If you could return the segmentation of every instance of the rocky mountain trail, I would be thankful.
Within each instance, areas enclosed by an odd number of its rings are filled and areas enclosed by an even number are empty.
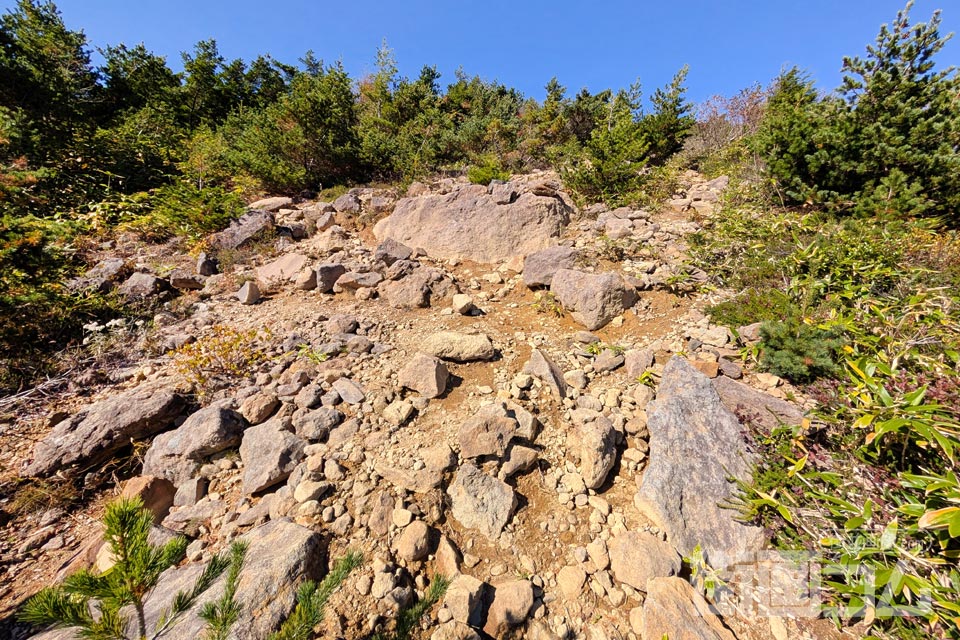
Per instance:
[[[683,289],[706,278],[688,265],[686,239],[710,213],[728,181],[686,174],[684,188],[658,210],[588,208],[578,212],[556,175],[544,172],[482,187],[457,178],[411,185],[403,196],[388,189],[357,188],[328,203],[272,197],[252,204],[244,217],[208,240],[197,255],[170,244],[145,250],[119,244],[107,247],[81,286],[117,287],[135,304],[156,304],[152,328],[116,330],[137,361],[79,374],[64,394],[27,406],[0,431],[5,481],[51,483],[51,477],[85,477],[91,489],[80,504],[9,517],[0,546],[0,616],[9,616],[26,597],[74,568],[94,564],[100,551],[96,522],[103,502],[123,488],[152,498],[159,530],[189,536],[188,562],[164,575],[147,607],[152,613],[209,558],[237,537],[251,540],[250,576],[236,593],[243,610],[236,637],[261,638],[290,612],[298,583],[323,575],[327,562],[355,549],[366,560],[331,600],[325,629],[333,637],[360,638],[384,626],[441,574],[454,579],[422,637],[761,638],[810,637],[810,620],[711,612],[702,594],[687,583],[682,561],[697,544],[719,569],[753,561],[763,548],[763,531],[735,522],[735,513],[721,506],[752,473],[751,428],[802,420],[810,402],[785,382],[740,365],[739,348],[728,328],[711,324],[703,308],[731,293]],[[104,463],[123,457],[144,475],[126,480],[103,473]],[[167,637],[195,637],[201,628],[194,610]],[[26,637],[26,628],[4,621],[12,637]]]

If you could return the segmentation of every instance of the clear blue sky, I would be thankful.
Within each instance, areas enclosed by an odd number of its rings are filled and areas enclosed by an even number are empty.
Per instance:
[[[823,90],[837,86],[842,56],[863,53],[883,22],[891,22],[906,0],[635,0],[631,1],[455,0],[396,0],[389,2],[352,0],[61,0],[57,3],[69,27],[83,30],[94,47],[110,44],[143,42],[151,50],[166,57],[171,67],[180,70],[180,53],[201,39],[216,38],[223,56],[248,60],[263,52],[292,64],[309,48],[327,62],[341,59],[353,78],[372,70],[375,52],[384,37],[395,52],[402,75],[416,76],[422,64],[436,65],[442,74],[441,83],[452,80],[455,68],[518,88],[526,94],[542,99],[544,84],[555,74],[571,95],[584,86],[593,91],[623,87],[639,76],[646,95],[667,82],[681,65],[690,64],[689,97],[697,102],[717,93],[730,94],[754,82],[767,83],[785,65],[797,65],[809,71]],[[960,31],[960,4],[954,0],[918,0],[912,12],[913,22],[926,21],[936,8],[944,7],[943,32]],[[960,38],[951,41],[938,59],[942,65],[960,64]],[[0,10],[15,6],[15,0],[0,0]]]

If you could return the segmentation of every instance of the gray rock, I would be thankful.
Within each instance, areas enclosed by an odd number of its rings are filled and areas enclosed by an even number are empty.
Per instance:
[[[444,606],[450,611],[453,620],[459,623],[479,628],[483,621],[483,598],[487,585],[473,576],[462,574],[453,579],[444,596]]]
[[[426,353],[445,360],[451,360],[457,362],[466,362],[480,360],[492,360],[495,355],[495,350],[489,337],[483,334],[468,334],[450,331],[441,331],[428,336],[421,345],[422,350]]]
[[[169,275],[169,285],[175,289],[182,290],[198,290],[203,289],[206,281],[204,277],[197,275],[186,269],[176,269]]]
[[[244,305],[251,305],[259,302],[261,295],[260,289],[254,281],[248,281],[243,284],[237,293],[236,296],[240,303]]]
[[[247,244],[273,231],[274,227],[274,217],[272,213],[262,210],[250,210],[224,230],[212,236],[210,244],[214,249],[223,250],[232,250]]]
[[[587,423],[574,429],[568,437],[571,441],[568,448],[577,453],[579,458],[579,470],[587,489],[597,489],[603,485],[616,460],[616,447],[618,435],[609,419],[599,416],[596,420]]]
[[[321,441],[327,438],[331,430],[343,421],[343,413],[331,407],[322,407],[305,413],[295,414],[293,422],[297,435],[306,440],[313,442]]]
[[[348,404],[354,405],[358,405],[362,403],[366,397],[364,391],[360,385],[348,378],[338,378],[332,385],[333,390],[337,392],[341,399]]]
[[[275,394],[268,392],[261,391],[244,399],[240,405],[239,409],[239,413],[252,425],[260,424],[270,417],[277,409],[280,405],[280,401]]]
[[[451,500],[453,517],[464,527],[475,529],[490,540],[498,538],[503,528],[510,519],[517,504],[517,499],[512,487],[484,473],[470,464],[464,464],[459,469],[453,482],[448,489],[448,494]]]
[[[636,303],[636,292],[623,281],[622,277],[614,273],[594,274],[567,269],[560,269],[554,274],[550,287],[551,292],[576,321],[582,324],[591,331],[601,328]]]
[[[517,432],[517,422],[511,418],[492,415],[477,414],[465,421],[459,430],[458,437],[462,458],[475,458],[485,456],[503,457],[510,443]]]
[[[338,279],[346,273],[346,269],[344,265],[337,263],[321,264],[316,268],[317,280],[317,289],[322,293],[327,293],[331,292]]]
[[[295,288],[304,291],[308,291],[316,289],[318,284],[317,271],[312,268],[305,268],[300,271],[295,280]]]
[[[196,266],[196,273],[201,276],[209,276],[217,274],[219,271],[219,265],[217,259],[202,251],[198,256]]]
[[[243,418],[233,410],[232,401],[215,404],[195,412],[178,429],[158,435],[144,456],[143,473],[166,478],[178,486],[191,478],[198,469],[204,458],[229,448],[237,446],[241,441],[246,424]]]
[[[280,209],[288,207],[293,204],[293,200],[288,197],[269,197],[254,202],[249,205],[248,209],[258,209],[274,213],[278,212]]]
[[[128,299],[140,299],[160,294],[169,288],[168,282],[151,274],[138,272],[131,275],[118,289],[118,293]]]
[[[245,494],[255,494],[286,480],[303,457],[305,444],[304,440],[289,431],[286,425],[280,420],[276,418],[263,424],[249,428],[244,433],[240,448],[240,456],[244,466],[242,489]]]
[[[646,585],[647,595],[643,605],[642,628],[640,636],[644,638],[682,638],[686,640],[735,640],[735,636],[729,631],[715,614],[712,607],[694,588],[689,582],[677,577],[661,577],[650,580]]]
[[[374,253],[374,260],[382,263],[387,266],[394,264],[397,260],[408,260],[413,253],[411,248],[391,238],[387,238],[379,244]]]
[[[376,272],[346,272],[337,280],[334,286],[334,291],[354,291],[364,288],[374,288],[383,280],[383,276]]]
[[[604,349],[595,359],[593,364],[595,371],[602,372],[612,371],[623,365],[625,360],[624,356],[611,349]]]
[[[568,390],[567,384],[562,371],[545,353],[538,349],[532,349],[530,358],[524,366],[523,372],[538,378],[548,386],[554,393],[557,397],[562,398],[566,397]]]
[[[309,261],[306,255],[294,253],[289,253],[278,258],[256,269],[256,277],[258,282],[267,286],[281,284],[294,281],[302,270],[305,268]]]
[[[625,531],[610,541],[608,549],[611,571],[617,580],[640,591],[646,591],[647,582],[652,578],[676,575],[680,569],[680,558],[671,546],[646,532]]]
[[[359,322],[355,315],[343,314],[337,314],[330,317],[326,322],[323,329],[329,334],[333,335],[342,334],[352,334],[359,328]]]
[[[781,424],[791,425],[797,425],[802,422],[804,415],[803,411],[789,402],[762,392],[727,377],[718,377],[711,380],[725,407],[750,424],[771,430]]]
[[[360,212],[361,208],[361,203],[357,195],[351,193],[347,193],[335,199],[333,203],[333,207],[337,212],[355,214]]]
[[[391,215],[378,222],[374,228],[374,234],[380,240],[392,238],[408,246],[423,248],[431,257],[446,259],[467,259],[483,263],[499,263],[518,255],[526,255],[553,244],[569,221],[572,210],[558,197],[541,197],[531,193],[524,193],[508,204],[497,204],[499,197],[488,194],[486,188],[476,185],[460,187],[451,193],[400,199]]]
[[[653,351],[649,349],[640,349],[638,350],[629,350],[624,353],[624,363],[627,376],[631,378],[637,378],[653,365],[654,357]]]
[[[230,637],[239,640],[261,640],[277,629],[293,610],[299,585],[306,580],[319,580],[325,573],[322,534],[290,522],[281,520],[271,522],[252,530],[240,538],[249,544],[243,569],[240,573],[234,598],[240,606],[240,616],[231,628]],[[189,564],[165,572],[146,600],[145,611],[148,629],[154,627],[160,615],[167,611],[176,593],[190,590],[203,568],[203,564]],[[206,624],[197,613],[205,603],[220,598],[227,578],[223,576],[162,636],[166,640],[194,640],[204,636]]]
[[[184,482],[178,487],[174,496],[173,505],[178,507],[191,506],[195,505],[198,501],[206,495],[209,483],[208,479],[200,477],[196,477]]]
[[[429,277],[426,269],[415,269],[413,274],[396,281],[386,281],[380,284],[378,291],[379,295],[393,307],[403,309],[426,308],[430,306],[430,294]]]
[[[122,276],[126,269],[125,259],[119,258],[109,258],[101,261],[82,276],[71,281],[68,286],[72,290],[94,290],[105,293],[112,289],[114,285]]]
[[[516,580],[495,585],[493,600],[488,610],[486,620],[483,629],[488,635],[497,638],[503,637],[510,629],[520,626],[525,622],[534,603],[533,584],[527,580]]]
[[[155,384],[139,387],[83,408],[75,415],[57,424],[52,430],[35,448],[32,461],[23,472],[28,476],[43,476],[75,464],[95,464],[109,458],[114,452],[130,444],[131,440],[143,439],[169,428],[185,406],[184,398],[172,390]]]
[[[748,449],[739,420],[723,404],[711,381],[683,358],[673,357],[665,367],[655,400],[647,406],[649,437],[649,464],[639,484],[638,503],[667,535],[670,542],[685,557],[699,544],[711,566],[721,569],[750,556],[762,547],[764,540],[762,529],[738,522],[734,512],[721,506],[730,503],[738,491],[734,479],[750,484],[755,457]]]
[[[445,392],[449,377],[449,372],[445,364],[436,357],[423,353],[417,353],[400,371],[398,375],[398,381],[401,387],[412,389],[425,398],[435,398],[440,396]]]
[[[549,287],[556,272],[560,269],[574,269],[579,252],[571,247],[555,246],[531,254],[526,257],[523,264],[522,278],[526,286],[531,288],[538,287]]]

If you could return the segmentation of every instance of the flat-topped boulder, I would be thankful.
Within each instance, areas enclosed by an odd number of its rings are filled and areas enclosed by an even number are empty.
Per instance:
[[[515,256],[530,254],[553,245],[569,222],[572,211],[561,198],[548,195],[539,195],[533,191],[522,192],[520,187],[507,188],[520,193],[510,198],[503,197],[504,184],[492,189],[478,185],[459,185],[448,193],[404,198],[398,201],[392,214],[377,223],[373,232],[378,240],[392,239],[410,247],[421,248],[431,257],[443,259],[465,259],[483,263],[504,262]]]

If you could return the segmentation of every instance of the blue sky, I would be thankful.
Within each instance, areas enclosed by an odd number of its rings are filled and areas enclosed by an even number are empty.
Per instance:
[[[472,0],[370,2],[363,0],[61,0],[57,3],[69,27],[84,30],[93,46],[144,42],[149,49],[166,57],[173,68],[180,69],[180,51],[191,49],[196,40],[214,37],[225,57],[250,59],[263,52],[293,63],[309,48],[325,61],[341,60],[354,78],[372,69],[376,50],[383,38],[394,51],[402,74],[415,77],[423,64],[436,65],[442,74],[441,83],[452,80],[456,68],[519,88],[523,93],[542,99],[544,84],[555,74],[571,95],[584,86],[593,91],[626,86],[639,76],[646,95],[667,82],[681,65],[690,64],[689,97],[697,102],[717,93],[730,94],[755,82],[767,83],[786,64],[805,68],[826,90],[839,84],[842,56],[860,54],[873,41],[881,23],[892,21],[903,0],[657,0],[612,1]],[[926,21],[936,8],[944,7],[943,32],[960,31],[960,4],[952,0],[918,0],[912,12],[913,21]],[[940,56],[941,65],[960,64],[960,39],[953,40]],[[15,0],[0,0],[3,11],[15,5]]]

